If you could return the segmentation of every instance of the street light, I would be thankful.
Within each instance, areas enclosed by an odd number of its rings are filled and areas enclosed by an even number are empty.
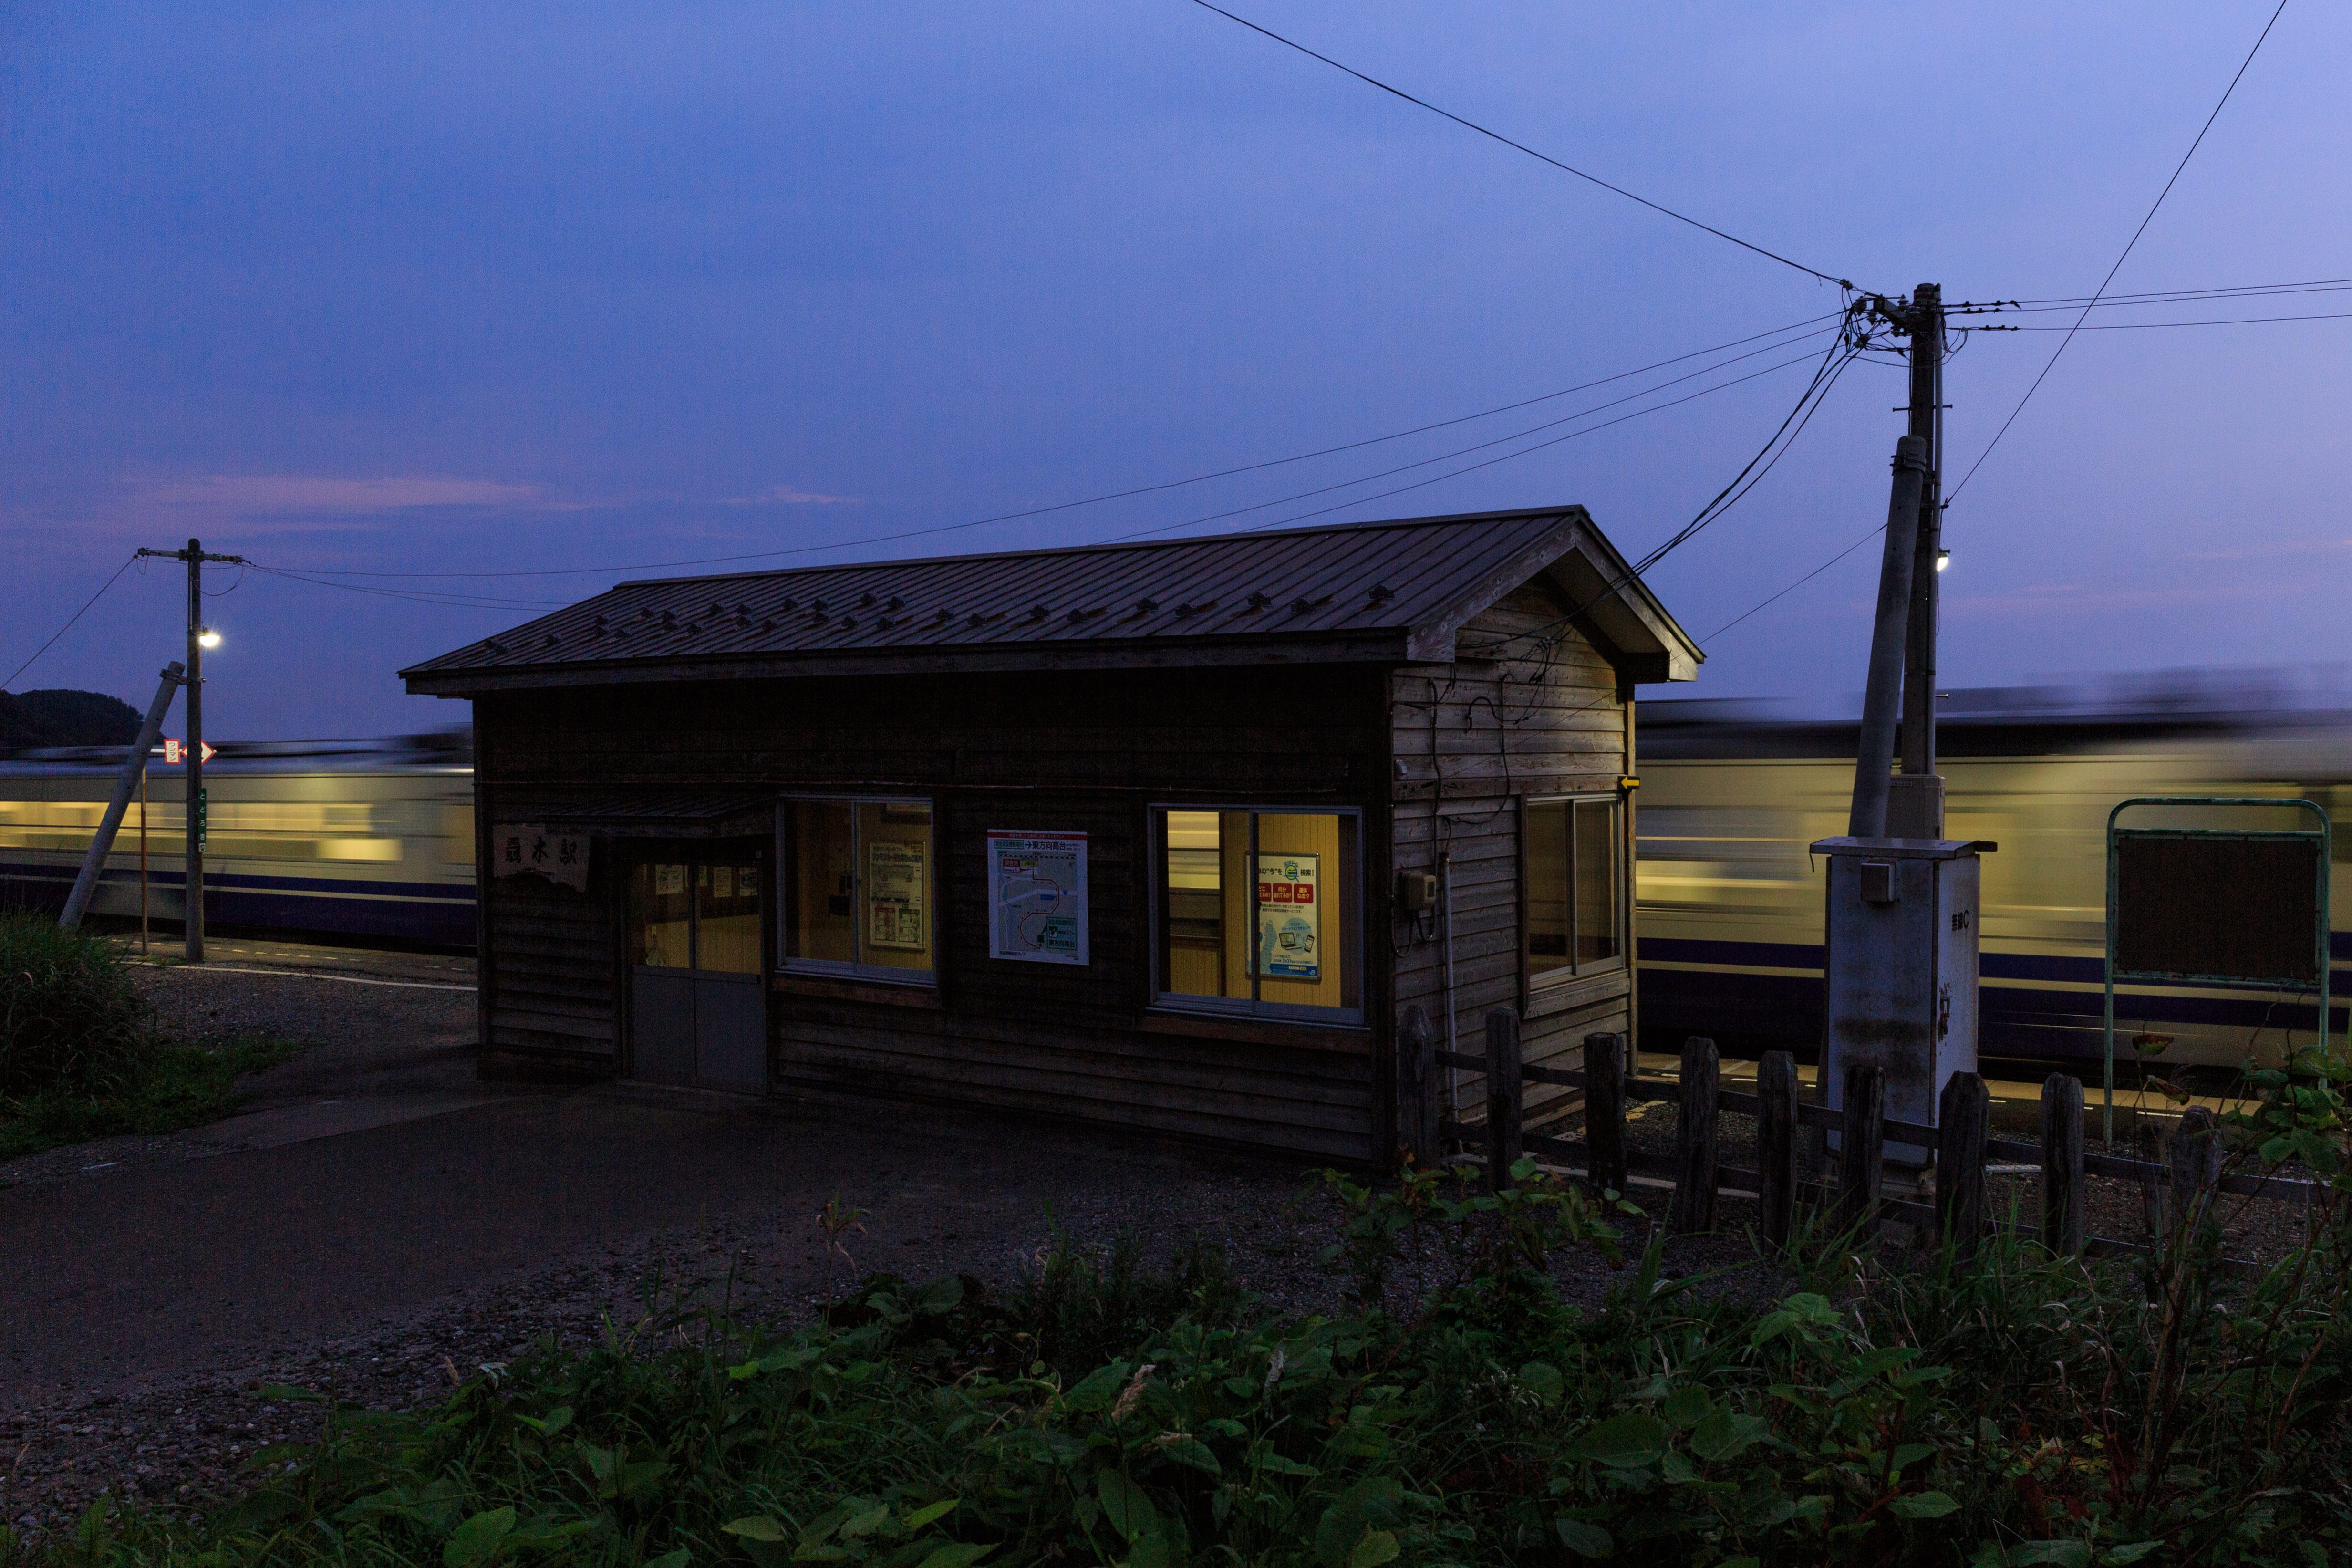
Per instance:
[[[1939,549],[1935,563],[1935,569],[1938,574],[1948,569],[1950,558],[1949,549]],[[215,644],[218,640],[216,635],[212,634]],[[214,645],[208,642],[207,647]]]
[[[196,639],[200,647],[206,649],[217,647],[221,644],[222,638],[221,634],[215,629],[207,626],[200,629]]]

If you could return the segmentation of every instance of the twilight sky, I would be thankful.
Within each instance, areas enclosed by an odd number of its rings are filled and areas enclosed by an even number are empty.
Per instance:
[[[1203,532],[1346,505],[1322,521],[1581,501],[1631,557],[1674,531],[1740,468],[1797,397],[1814,338],[1651,396],[1650,404],[1764,369],[1724,391],[1404,493],[1370,499],[1515,446],[1262,507],[1544,424],[1708,361],[1372,447],[1115,502],[892,542],[868,541],[1303,453],[1539,396],[1834,310],[1837,290],[1487,142],[1180,0],[950,5],[91,4],[21,0],[0,12],[0,677],[34,651],[137,546],[184,541],[317,574],[584,571],[573,576],[336,577],[375,589],[564,603],[660,562],[815,547],[776,564],[1097,541],[1255,506]],[[2257,34],[2274,0],[2146,5],[1465,5],[1234,0],[1245,16],[1601,175],[1874,290],[1940,280],[1950,299],[2082,296],[2098,283]],[[1955,685],[2134,668],[2338,660],[2352,539],[2344,494],[2352,320],[2083,333],[1949,514],[1945,669]],[[1657,570],[1652,584],[1710,653],[1699,682],[1653,694],[1836,696],[1860,688],[1877,554],[1866,547],[1718,639],[1709,635],[1881,521],[1902,372],[1859,363],[1754,496]],[[2351,8],[2293,4],[2114,287],[2136,291],[2352,277]],[[464,706],[401,696],[394,669],[532,615],[532,606],[435,604],[222,570],[206,728],[229,738],[375,733],[461,721]],[[181,635],[177,567],[131,571],[11,688],[90,686],[143,703]],[[1958,482],[2058,339],[2024,332],[1973,335],[1949,370],[1948,485]],[[2094,322],[2352,311],[2352,292],[2094,315]]]

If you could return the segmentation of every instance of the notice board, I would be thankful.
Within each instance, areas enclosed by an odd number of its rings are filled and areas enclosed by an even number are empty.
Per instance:
[[[994,959],[1079,965],[1090,963],[1086,834],[990,829],[987,834],[990,953]]]
[[[2321,842],[2307,836],[2274,838],[2244,835],[2220,837],[2133,828],[2116,833],[2116,963],[2119,970],[2137,974],[2210,977],[2305,987],[2318,984],[2319,942],[2314,891],[2320,870]]]

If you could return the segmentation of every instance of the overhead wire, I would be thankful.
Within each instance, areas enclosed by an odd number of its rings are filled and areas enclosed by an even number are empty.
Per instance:
[[[1837,564],[1871,540],[1884,533],[1887,524],[1882,521],[1823,563],[1707,635],[1705,640],[1713,641]]]
[[[65,635],[137,560],[136,554],[127,558],[106,581],[58,629],[4,680],[0,680],[0,691],[4,691]]]
[[[2273,316],[2230,318],[2169,321],[2115,322],[2067,326],[1989,326],[1973,330],[2000,331],[2106,331],[2352,319],[2352,311]]]
[[[1517,641],[1533,640],[1550,647],[1577,617],[1649,571],[1735,507],[1762,481],[1800,437],[1846,368],[1862,353],[1864,341],[1841,336],[1817,368],[1813,377],[1775,431],[1737,475],[1696,514],[1692,521],[1584,601],[1543,626],[1497,639],[1489,648],[1498,648]]]
[[[1755,343],[1765,347],[1718,363],[1716,368],[1776,347],[1766,340],[1803,341],[1790,335],[1839,318],[1843,311],[1831,311],[1700,350],[1688,352],[1627,371],[1478,411],[1363,439],[1161,482],[972,520],[776,550],[714,557],[582,567],[447,573],[383,572],[326,568],[304,568],[317,575],[394,580],[456,580],[607,574],[756,561],[932,536],[1130,499],[1365,448],[1511,412]]]
[[[2232,95],[2286,6],[2287,0],[2281,0],[2194,139],[2097,289],[2029,387],[1942,504],[1948,508],[1959,496],[2039,389],[2136,247]]]
[[[1651,406],[1632,410],[1619,416],[1409,484],[1257,525],[1239,531],[1255,531],[1282,527],[1333,511],[1421,489],[1679,405],[1806,362],[1814,357],[1809,353]],[[1521,438],[1631,400],[1621,398],[1590,410],[1503,437],[1329,486],[1240,508],[1112,536],[1097,542],[1114,543],[1159,535],[1347,489]],[[1644,396],[1674,382],[1633,396]]]
[[[1818,279],[1852,291],[1856,287],[1852,281],[1800,262],[1622,187],[1349,66],[1293,39],[1206,0],[1193,0],[1196,5],[1374,88],[1568,174],[1658,213]]]

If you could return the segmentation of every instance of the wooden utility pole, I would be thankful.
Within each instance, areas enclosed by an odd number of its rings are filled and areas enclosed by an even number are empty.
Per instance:
[[[204,552],[199,539],[190,538],[183,551],[138,550],[140,557],[183,560],[186,566],[186,710],[188,732],[184,758],[186,799],[184,827],[185,866],[184,923],[186,963],[198,963],[204,961],[203,858],[206,823],[206,804],[203,784],[202,653],[208,640],[218,641],[203,622],[201,567],[205,562],[246,564],[242,556]]]
[[[1914,552],[1904,670],[1901,736],[1901,778],[1891,797],[1888,830],[1895,837],[1942,838],[1944,835],[1943,784],[1937,772],[1936,697],[1942,501],[1940,485],[1942,457],[1945,313],[1938,284],[1916,285],[1906,310],[1898,308],[1895,321],[1909,339],[1909,402],[1907,433],[1926,443],[1927,455]]]

